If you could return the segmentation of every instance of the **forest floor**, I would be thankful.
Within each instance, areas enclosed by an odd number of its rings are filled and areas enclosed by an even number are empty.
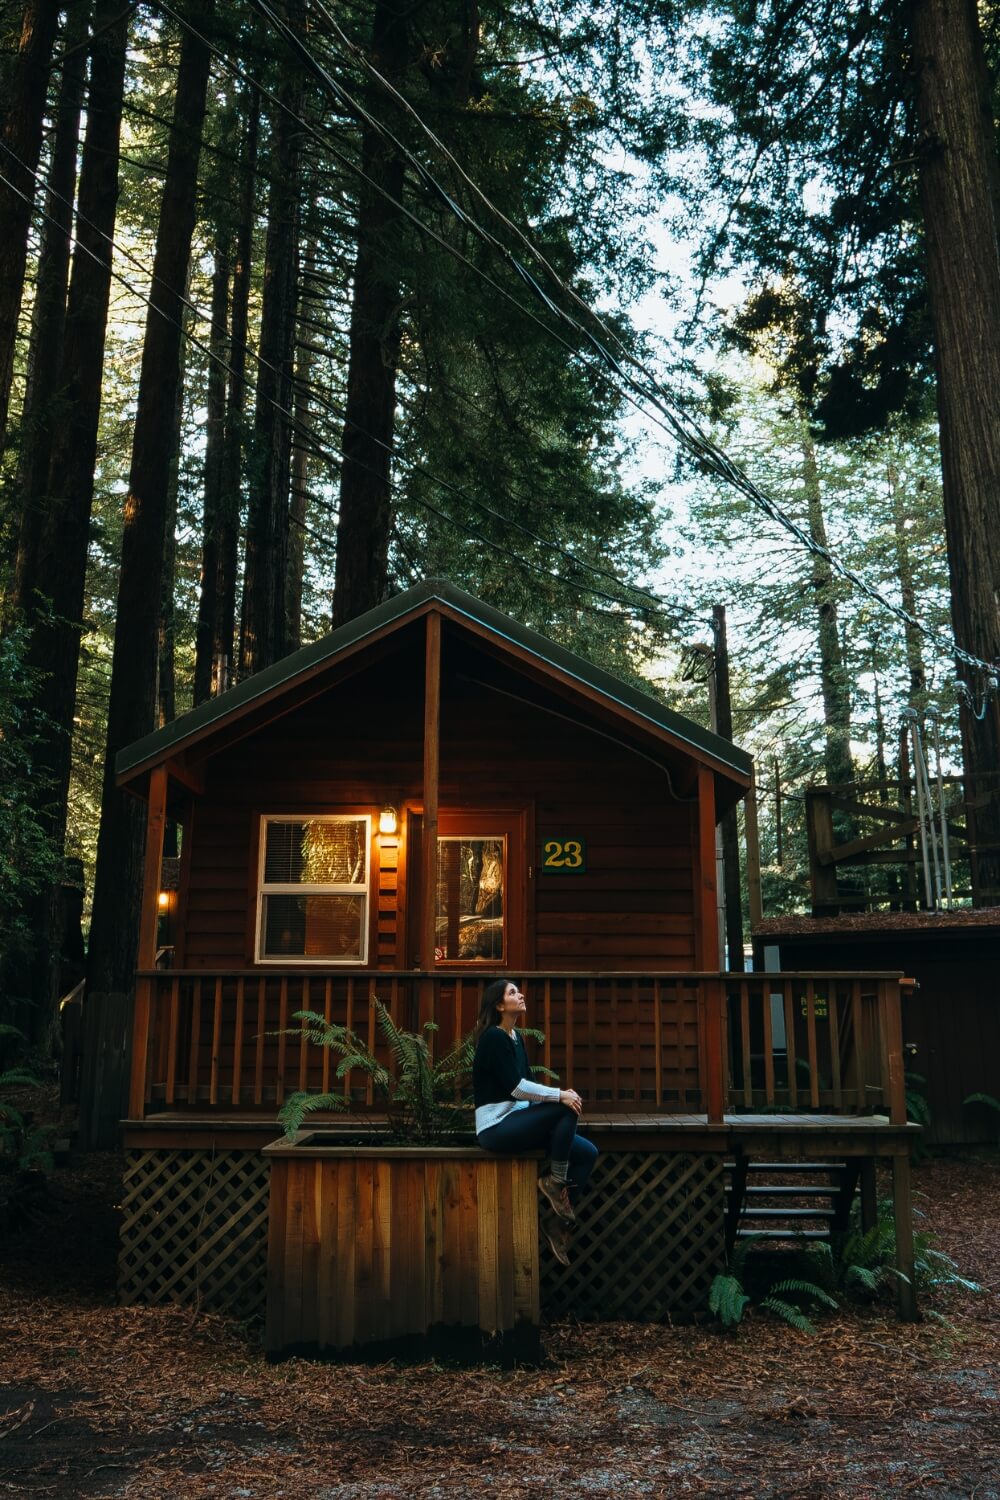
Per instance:
[[[923,1304],[948,1318],[902,1326],[888,1307],[831,1314],[810,1338],[755,1312],[734,1337],[711,1327],[561,1324],[545,1330],[546,1366],[536,1370],[461,1369],[430,1365],[339,1365],[295,1359],[269,1366],[261,1354],[259,1329],[191,1310],[115,1306],[114,1288],[120,1160],[89,1157],[54,1172],[47,1206],[33,1225],[0,1247],[0,1495],[153,1500],[249,1497],[253,1500],[342,1500],[402,1496],[751,1496],[771,1500],[876,1500],[887,1495],[1000,1500],[1000,1159],[986,1153],[966,1159],[927,1159],[914,1172],[918,1204],[937,1242],[984,1291],[954,1292]]]

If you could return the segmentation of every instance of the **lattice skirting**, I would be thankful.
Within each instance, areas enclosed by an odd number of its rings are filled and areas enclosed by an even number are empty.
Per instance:
[[[724,1165],[720,1156],[622,1151],[603,1153],[596,1165],[573,1238],[570,1267],[562,1267],[543,1244],[541,1296],[544,1310],[552,1318],[570,1314],[597,1320],[657,1321],[668,1315],[682,1318],[705,1308],[712,1279],[724,1266]]]
[[[724,1190],[722,1157],[608,1150],[598,1160],[574,1236],[571,1267],[563,1269],[543,1245],[541,1298],[545,1315],[556,1318],[569,1314],[589,1319],[656,1321],[667,1315],[682,1318],[705,1308],[712,1279],[724,1262]],[[270,1168],[258,1151],[153,1150],[132,1150],[126,1160],[118,1290],[123,1303],[195,1305],[243,1317],[264,1316]]]
[[[119,1295],[122,1303],[182,1303],[227,1312],[243,1318],[264,1314],[269,1186],[269,1166],[258,1151],[136,1150],[127,1154],[123,1193],[123,1216],[119,1262]]]

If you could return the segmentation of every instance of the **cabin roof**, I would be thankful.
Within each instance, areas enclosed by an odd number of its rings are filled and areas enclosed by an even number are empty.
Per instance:
[[[737,746],[674,711],[655,698],[447,582],[431,578],[390,599],[315,642],[287,656],[148,735],[124,747],[116,757],[116,774],[123,783],[200,741],[259,700],[272,698],[368,639],[383,636],[437,607],[445,618],[466,623],[500,643],[532,655],[540,665],[568,680],[598,693],[608,703],[640,717],[690,750],[695,759],[710,759],[722,773],[745,785],[752,771],[752,757]]]

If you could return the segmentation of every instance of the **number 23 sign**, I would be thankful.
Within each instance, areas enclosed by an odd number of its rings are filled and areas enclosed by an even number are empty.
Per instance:
[[[584,838],[549,837],[542,840],[542,858],[540,867],[542,874],[580,874],[586,871],[586,842]]]

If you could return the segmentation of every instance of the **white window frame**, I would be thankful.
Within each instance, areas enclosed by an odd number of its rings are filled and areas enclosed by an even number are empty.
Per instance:
[[[292,813],[275,813],[260,815],[256,907],[255,960],[256,964],[277,966],[302,965],[314,967],[335,966],[365,966],[368,961],[371,914],[371,870],[372,816],[368,814],[314,814],[300,812]],[[364,901],[360,957],[323,957],[312,955],[264,955],[262,951],[264,933],[263,906],[265,895],[291,895],[300,896],[337,894],[360,895]],[[277,883],[264,884],[264,875],[267,838],[267,826],[271,823],[364,823],[365,864],[363,884]]]

